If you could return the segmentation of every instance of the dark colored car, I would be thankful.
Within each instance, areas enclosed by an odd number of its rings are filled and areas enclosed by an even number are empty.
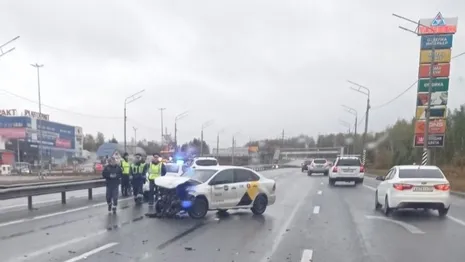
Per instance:
[[[301,167],[301,171],[303,172],[308,171],[308,165],[313,161],[311,160],[306,160],[300,165],[302,165]]]

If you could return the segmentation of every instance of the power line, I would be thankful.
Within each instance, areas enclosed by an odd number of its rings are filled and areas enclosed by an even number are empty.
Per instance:
[[[44,107],[46,107],[55,110],[73,114],[79,115],[87,117],[103,119],[123,119],[123,117],[109,116],[100,116],[82,113],[69,110],[51,106],[42,103],[41,105]],[[0,91],[1,91],[12,96],[28,101],[35,104],[40,104],[36,101],[22,96],[3,89],[0,89]]]
[[[398,95],[392,99],[382,104],[371,108],[372,110],[374,109],[378,109],[386,106],[393,102],[409,91],[409,90],[417,85],[418,81],[417,79],[415,82],[402,92]]]
[[[378,109],[386,106],[393,102],[402,96],[412,88],[418,83],[418,80],[416,80],[413,84],[406,89],[398,95],[392,99],[387,102],[384,103],[378,106],[373,107],[370,109]],[[465,55],[465,52],[463,52],[451,57],[451,60],[459,57],[463,55]]]

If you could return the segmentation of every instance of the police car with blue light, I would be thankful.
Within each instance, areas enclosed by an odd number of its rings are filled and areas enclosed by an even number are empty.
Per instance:
[[[221,212],[225,212],[230,209],[250,209],[254,214],[259,215],[263,214],[268,206],[274,204],[276,200],[276,182],[263,176],[257,172],[249,168],[234,166],[216,166],[206,166],[191,168],[180,176],[163,176],[155,179],[155,183],[158,189],[155,205],[155,209],[157,214],[162,217],[173,217],[182,211],[186,211],[191,218],[198,219],[204,218],[209,210],[217,210]]]

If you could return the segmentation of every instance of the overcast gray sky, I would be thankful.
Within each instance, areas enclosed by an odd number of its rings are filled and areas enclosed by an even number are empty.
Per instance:
[[[44,107],[43,111],[50,114],[51,120],[83,127],[84,132],[94,134],[98,131],[121,140],[123,136],[123,102],[125,97],[141,89],[147,90],[141,99],[128,106],[128,136],[133,136],[132,126],[138,127],[138,138],[160,139],[160,113],[156,108],[165,107],[165,122],[169,133],[173,133],[174,116],[189,109],[189,116],[179,122],[179,140],[184,141],[200,135],[201,123],[214,118],[214,124],[205,130],[205,139],[212,145],[218,130],[226,128],[221,140],[224,146],[230,145],[232,133],[240,132],[238,143],[253,139],[277,137],[284,127],[286,135],[326,133],[344,131],[337,118],[350,116],[341,109],[340,104],[356,107],[362,115],[365,104],[363,95],[350,90],[347,78],[371,88],[373,108],[388,101],[413,83],[417,79],[420,38],[399,29],[398,25],[415,28],[391,16],[393,12],[412,18],[433,18],[439,10],[447,17],[459,16],[458,33],[454,36],[453,55],[465,51],[465,2],[457,0],[434,1],[404,0],[379,1],[345,0],[247,0],[225,1],[215,0],[123,1],[119,0],[37,1],[2,0],[0,42],[4,43],[19,34],[21,38],[12,44],[17,50],[0,58],[0,88],[37,102],[37,73],[30,63],[45,64],[41,70],[42,102],[65,111]],[[372,111],[369,130],[378,131],[399,119],[414,116],[416,87],[409,92],[388,106]],[[456,107],[465,101],[465,55],[452,61],[449,107]],[[3,108],[39,110],[37,104],[0,92]]]

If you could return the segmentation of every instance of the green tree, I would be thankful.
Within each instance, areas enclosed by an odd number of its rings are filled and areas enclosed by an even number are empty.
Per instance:
[[[105,138],[103,134],[104,133],[98,132],[96,138],[96,148],[98,149],[101,145],[105,143]]]
[[[97,150],[96,146],[96,142],[94,138],[91,134],[86,134],[84,137],[83,142],[83,146],[84,150],[87,150],[91,152],[95,152]]]

